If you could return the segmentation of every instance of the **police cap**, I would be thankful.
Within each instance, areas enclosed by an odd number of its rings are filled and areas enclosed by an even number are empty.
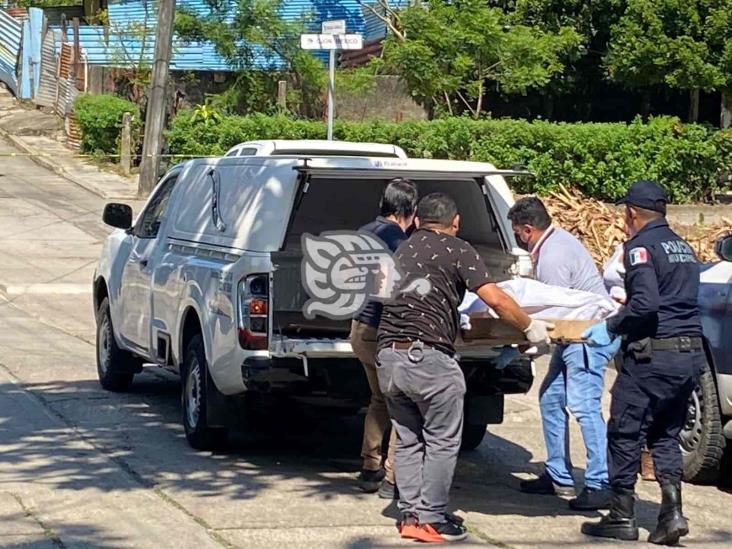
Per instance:
[[[663,189],[657,182],[648,180],[639,180],[632,184],[627,193],[626,196],[617,201],[615,205],[625,204],[648,210],[655,211],[666,215],[666,205],[669,201],[666,193]]]

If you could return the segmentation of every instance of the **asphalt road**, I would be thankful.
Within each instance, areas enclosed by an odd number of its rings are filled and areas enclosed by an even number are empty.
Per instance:
[[[179,419],[179,384],[174,376],[154,368],[138,376],[129,394],[103,392],[96,382],[93,318],[89,283],[106,229],[100,222],[102,200],[22,158],[0,157],[0,460],[0,547],[388,547],[412,544],[400,541],[394,528],[394,505],[358,491],[354,483],[359,465],[361,416],[346,418],[316,416],[297,409],[259,418],[256,431],[237,433],[230,448],[220,453],[196,452],[187,446]],[[491,427],[480,449],[461,456],[452,493],[454,509],[465,518],[472,536],[464,546],[495,545],[500,547],[607,546],[580,535],[580,522],[598,514],[577,515],[559,498],[525,496],[517,491],[519,480],[541,471],[543,449],[535,387],[531,394],[508,399],[505,424]],[[693,531],[684,544],[696,547],[732,547],[732,493],[716,487],[685,486],[685,508]],[[640,484],[639,520],[644,530],[654,527],[659,491],[653,482]],[[573,437],[578,483],[584,462],[576,428]],[[0,142],[0,154],[12,149]]]

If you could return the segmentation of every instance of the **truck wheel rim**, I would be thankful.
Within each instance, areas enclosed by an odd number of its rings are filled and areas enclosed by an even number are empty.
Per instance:
[[[690,453],[700,446],[703,430],[702,418],[703,416],[703,398],[701,394],[701,390],[698,386],[693,392],[688,402],[687,418],[679,437],[681,446],[683,452]]]
[[[99,332],[98,359],[100,368],[102,375],[107,374],[110,351],[110,337],[109,322],[108,318],[104,317],[100,325]]]
[[[200,365],[195,358],[192,362],[188,371],[186,386],[186,414],[189,427],[194,428],[198,425],[200,409],[200,396],[201,386]]]

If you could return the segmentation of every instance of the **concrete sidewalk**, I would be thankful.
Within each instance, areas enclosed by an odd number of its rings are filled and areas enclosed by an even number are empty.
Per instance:
[[[43,167],[107,200],[127,200],[137,198],[137,177],[125,177],[119,174],[103,170],[76,154],[65,146],[61,119],[55,115],[46,113],[31,107],[22,106],[9,92],[0,86],[0,137],[4,138],[20,151],[16,156],[27,156]]]

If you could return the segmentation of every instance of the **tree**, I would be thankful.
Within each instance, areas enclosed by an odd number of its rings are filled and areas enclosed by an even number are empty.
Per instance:
[[[304,110],[303,114],[310,116],[318,114],[325,77],[322,65],[315,57],[300,48],[299,37],[308,21],[307,17],[292,21],[286,21],[279,15],[283,0],[206,0],[211,14],[203,16],[199,13],[179,9],[176,19],[176,31],[181,38],[191,41],[209,41],[213,43],[218,53],[239,70],[239,75],[233,88],[228,91],[225,97],[238,111],[251,109],[266,110],[274,108],[276,93],[257,93],[260,104],[252,104],[252,90],[258,90],[276,83],[277,76],[286,73],[292,74],[294,87],[299,91],[299,97],[288,97]],[[266,105],[261,104],[263,97],[267,97]],[[266,70],[270,73],[266,78],[262,70]]]
[[[545,100],[545,115],[552,117],[554,98],[568,94],[579,94],[582,99],[576,106],[579,118],[586,119],[591,116],[593,95],[596,87],[605,77],[605,72],[602,62],[610,36],[610,29],[617,21],[625,8],[626,0],[594,0],[590,2],[583,0],[490,0],[489,4],[503,9],[513,22],[541,29],[548,32],[558,32],[563,28],[573,28],[580,36],[583,42],[575,54],[566,58],[565,70],[553,77],[550,83],[541,90]]]
[[[156,16],[151,7],[146,5],[142,19],[129,21],[110,21],[108,10],[102,10],[89,19],[95,24],[99,24],[105,26],[105,38],[110,64],[114,69],[112,75],[118,95],[123,96],[135,103],[145,105],[147,100],[147,92],[150,82],[154,49],[156,26]]]
[[[721,94],[721,103],[720,124],[722,128],[732,128],[732,0],[709,0],[709,9],[704,22],[706,41],[715,58],[716,64],[721,73],[721,80],[719,87]]]
[[[456,109],[463,110],[478,118],[483,110],[483,101],[489,85],[502,93],[526,93],[528,89],[544,87],[553,76],[562,72],[564,68],[563,57],[577,49],[581,41],[577,32],[565,26],[552,33],[523,25],[512,25],[503,9],[487,7],[483,0],[430,0],[422,5],[413,5],[401,10],[393,9],[385,17],[394,29],[385,42],[382,65],[402,76],[415,99],[431,110],[442,107],[452,114]]]
[[[725,90],[732,88],[732,72],[725,65],[725,51],[730,50],[729,41],[732,36],[732,0],[629,0],[624,14],[611,30],[611,39],[605,62],[609,76],[627,87],[642,90],[657,85],[665,85],[690,92],[690,119],[695,120],[698,113],[699,91],[722,90],[725,98]]]

